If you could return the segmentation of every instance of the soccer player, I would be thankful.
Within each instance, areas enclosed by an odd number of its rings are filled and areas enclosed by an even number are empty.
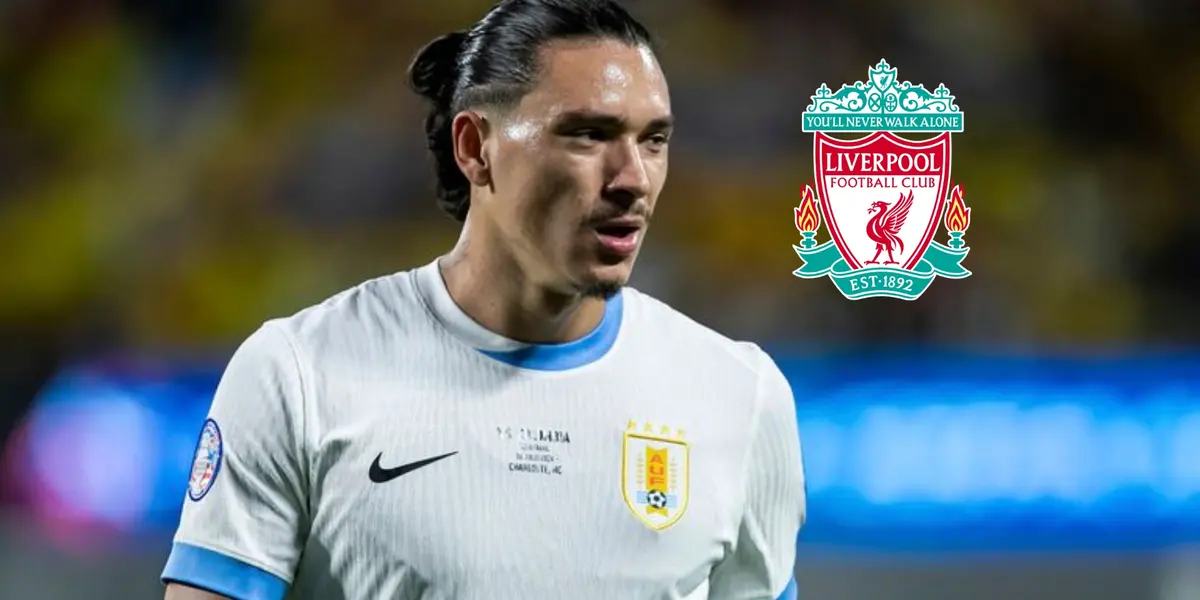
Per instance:
[[[463,224],[458,245],[428,265],[371,280],[287,318],[269,320],[243,343],[228,364],[201,432],[179,528],[163,574],[169,599],[320,600],[569,598],[587,600],[792,598],[796,537],[805,517],[805,489],[793,394],[773,360],[754,344],[729,340],[625,285],[664,184],[672,122],[667,85],[644,27],[609,0],[503,0],[469,30],[441,36],[422,49],[410,67],[411,85],[433,105],[425,127],[437,171],[439,205]]]

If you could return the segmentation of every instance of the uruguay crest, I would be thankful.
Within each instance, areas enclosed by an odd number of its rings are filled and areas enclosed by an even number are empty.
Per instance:
[[[677,523],[687,509],[689,486],[689,448],[682,431],[630,421],[623,437],[621,490],[626,505],[640,521],[653,530],[664,530]]]
[[[930,93],[923,86],[897,82],[897,70],[882,60],[868,72],[868,81],[843,86],[834,94],[822,83],[803,115],[803,131],[814,133],[814,168],[816,192],[811,184],[804,187],[800,206],[795,208],[795,224],[804,239],[794,249],[805,264],[793,274],[802,278],[829,277],[848,300],[885,296],[916,301],[937,276],[960,280],[972,274],[960,264],[969,251],[962,238],[970,223],[970,209],[964,204],[962,187],[951,183],[951,134],[963,132],[964,116],[943,84]],[[823,219],[831,239],[818,245],[815,239]],[[935,240],[942,224],[949,234],[947,245]],[[867,133],[852,140],[833,137],[831,133]],[[937,134],[921,139],[901,137],[899,133]]]

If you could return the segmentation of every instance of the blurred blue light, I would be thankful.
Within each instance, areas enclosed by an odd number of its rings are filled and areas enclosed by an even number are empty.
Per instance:
[[[990,357],[916,352],[777,359],[795,389],[808,480],[809,518],[801,543],[880,549],[1150,548],[1200,539],[1200,356],[1097,359]],[[28,437],[37,487],[56,496],[51,504],[111,525],[138,521],[145,529],[172,530],[183,496],[197,428],[203,420],[220,371],[180,371],[157,378],[83,368],[63,374],[34,407]]]
[[[809,520],[801,541],[814,544],[901,550],[1034,549],[1149,549],[1200,539],[1200,356],[1087,359],[965,356],[940,353],[866,353],[833,358],[778,360],[795,388],[810,493]]]
[[[180,508],[199,424],[205,416],[218,375],[210,373],[207,377],[191,377],[180,371],[173,380],[85,367],[64,372],[43,392],[28,418],[25,453],[30,459],[27,471],[31,480],[24,483],[38,507],[47,517],[65,517],[127,530],[142,530],[173,526]]]

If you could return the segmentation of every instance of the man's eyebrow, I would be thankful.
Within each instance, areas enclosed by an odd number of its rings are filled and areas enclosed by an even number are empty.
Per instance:
[[[567,123],[576,124],[581,123],[592,124],[609,127],[623,127],[627,125],[627,121],[621,117],[611,114],[583,109],[563,112],[555,120],[560,123]],[[651,120],[647,125],[645,129],[658,131],[671,129],[674,124],[674,115],[668,115]]]
[[[674,115],[666,115],[668,116],[661,117],[651,120],[647,127],[648,130],[660,131],[669,130],[674,127],[675,120]]]

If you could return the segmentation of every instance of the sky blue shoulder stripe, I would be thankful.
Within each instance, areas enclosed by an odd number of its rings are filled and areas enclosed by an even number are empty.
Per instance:
[[[623,318],[623,293],[618,293],[607,301],[604,315],[599,325],[588,335],[576,341],[560,344],[531,345],[512,351],[480,351],[485,355],[510,365],[531,370],[550,371],[562,371],[581,367],[600,359],[612,348],[618,336]]]
[[[777,600],[797,600],[798,597],[797,584],[794,578],[793,578]]]
[[[288,591],[288,582],[259,568],[215,551],[183,543],[175,542],[161,577],[164,583],[176,582],[238,600],[282,600]]]

